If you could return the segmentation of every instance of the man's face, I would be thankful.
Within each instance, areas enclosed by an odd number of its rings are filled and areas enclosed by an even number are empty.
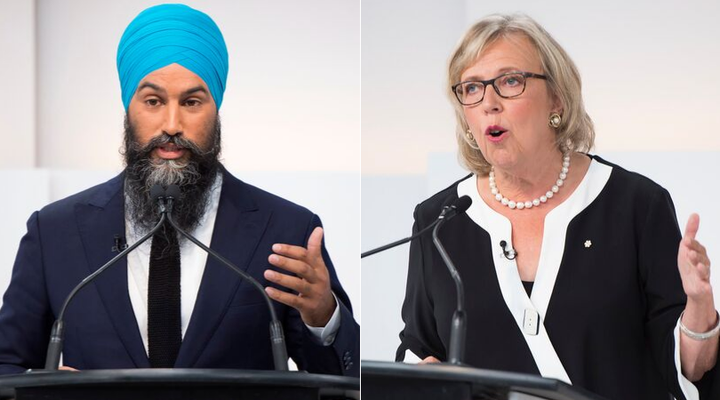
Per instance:
[[[136,143],[143,147],[156,137],[166,134],[170,136],[179,136],[194,143],[205,152],[213,145],[211,138],[217,113],[217,108],[205,82],[194,73],[178,64],[171,64],[149,74],[142,79],[128,107],[128,119],[134,130]],[[181,163],[190,157],[190,151],[174,143],[165,143],[154,148],[150,156],[156,161],[175,160]]]
[[[176,201],[175,208],[176,222],[185,229],[193,229],[204,213],[211,187],[220,168],[218,157],[220,150],[220,125],[215,104],[204,82],[198,76],[181,66],[173,64],[147,75],[141,82],[129,106],[125,124],[126,204],[136,226],[148,229],[157,221],[157,204],[149,197],[149,189],[157,184],[165,187],[172,184],[179,185],[182,193],[182,201]]]

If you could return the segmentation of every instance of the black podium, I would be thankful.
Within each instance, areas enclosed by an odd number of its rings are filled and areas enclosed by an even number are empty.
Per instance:
[[[344,400],[359,400],[360,379],[346,377],[293,372],[203,369],[132,369],[128,370],[98,370],[75,372],[41,372],[0,377],[0,399],[14,398],[18,400],[39,399],[50,400],[54,399],[63,400],[101,399],[108,400],[133,399],[137,400],[192,399],[204,400],[223,399],[241,399]]]
[[[361,364],[362,400],[396,400],[403,399],[426,400],[516,400],[542,399],[563,400],[606,400],[598,396],[555,379],[548,379],[533,375],[479,369],[443,364],[429,364],[423,365],[363,360]]]

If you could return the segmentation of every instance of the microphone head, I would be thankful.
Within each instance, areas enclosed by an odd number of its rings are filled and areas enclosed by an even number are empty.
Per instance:
[[[442,205],[441,210],[444,209],[454,206],[457,199],[453,199],[453,196],[450,196],[446,198]]]
[[[459,214],[463,213],[468,210],[472,203],[472,199],[467,195],[464,195],[456,200],[453,206],[456,208],[456,212]]]
[[[150,196],[153,203],[156,203],[161,196],[162,198],[165,194],[165,190],[161,185],[157,184],[156,184],[151,187],[150,192]]]
[[[446,199],[443,205],[441,213],[439,218],[444,218],[448,219],[452,218],[457,215],[464,213],[469,208],[472,203],[471,198],[466,195],[456,199],[452,199],[452,196]]]
[[[169,198],[172,198],[177,201],[180,197],[181,192],[179,187],[180,186],[172,184],[174,185],[169,185],[165,191],[165,196]]]

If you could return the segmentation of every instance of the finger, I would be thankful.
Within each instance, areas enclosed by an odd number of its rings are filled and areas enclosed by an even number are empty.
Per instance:
[[[440,360],[432,356],[429,356],[418,363],[420,364],[439,363],[440,363]]]
[[[711,273],[709,266],[703,263],[699,263],[693,266],[697,269],[696,270],[698,275],[703,281],[709,282],[710,277]]]
[[[710,265],[710,261],[706,254],[702,253],[694,252],[695,257],[691,259],[692,263],[695,265],[701,263],[707,266],[708,268]]]
[[[70,371],[76,372],[80,371],[76,369],[68,366],[61,366],[57,369],[65,371]]]
[[[707,254],[705,247],[697,243],[697,245],[693,245],[687,253],[687,259],[693,264],[697,264],[699,261],[710,267],[711,263]]]
[[[271,264],[294,274],[311,282],[315,282],[316,278],[315,272],[310,265],[309,265],[304,261],[293,259],[275,254],[271,254],[268,258],[268,260]]]
[[[304,260],[308,258],[307,251],[304,247],[300,246],[284,244],[277,243],[272,246],[272,250],[276,253],[284,256],[299,260]]]
[[[705,255],[707,254],[707,251],[705,247],[698,241],[694,239],[691,239],[688,244],[688,248],[695,251],[700,254]]]
[[[308,288],[309,283],[305,280],[292,276],[280,273],[270,270],[266,270],[264,273],[264,277],[268,280],[277,284],[295,291],[299,293],[308,294],[311,292]]]
[[[694,239],[698,231],[699,227],[699,214],[694,213],[689,216],[685,231],[684,238],[689,238]]]
[[[697,277],[699,279],[704,282],[710,283],[710,267],[709,267],[705,264],[701,263],[698,263],[693,265],[694,270],[693,272]]]
[[[308,244],[307,249],[310,256],[315,257],[320,257],[322,256],[321,252],[322,248],[322,240],[324,232],[322,227],[316,227],[311,234],[308,240]]]
[[[294,308],[302,312],[305,304],[304,299],[296,295],[284,292],[280,290],[270,287],[266,287],[265,290],[269,297],[274,300]]]

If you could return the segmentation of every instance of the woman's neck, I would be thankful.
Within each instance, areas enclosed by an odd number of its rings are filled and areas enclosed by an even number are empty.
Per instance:
[[[517,201],[523,201],[541,196],[555,185],[562,167],[562,153],[556,149],[551,152],[543,152],[544,156],[541,156],[510,169],[494,168],[495,178],[495,182],[500,192],[507,198]]]

